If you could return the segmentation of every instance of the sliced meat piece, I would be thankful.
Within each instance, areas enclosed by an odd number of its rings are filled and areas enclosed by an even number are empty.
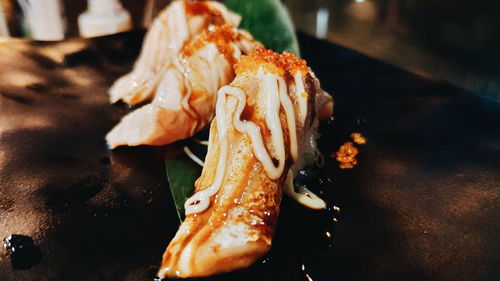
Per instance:
[[[229,11],[220,3],[213,1],[186,1],[178,0],[173,2],[159,14],[146,34],[140,56],[136,62],[132,71],[119,79],[113,84],[109,91],[111,104],[120,100],[131,105],[138,104],[150,100],[154,97],[155,90],[173,60],[187,43],[211,25],[218,25],[227,24],[237,28],[240,21],[240,16]]]
[[[125,116],[121,121],[106,137],[109,146],[113,148],[123,145],[133,146],[142,145],[163,145],[192,136],[210,122],[214,116],[216,96],[217,91],[221,86],[229,84],[234,77],[233,65],[239,58],[244,47],[261,45],[246,34],[241,34],[234,28],[228,25],[213,26],[213,27],[203,32],[194,40],[185,46],[178,57],[174,59],[164,75],[157,89],[153,102],[138,109]]]
[[[201,177],[195,182],[195,194],[185,202],[186,218],[165,251],[158,276],[162,278],[173,277],[203,277],[244,268],[258,260],[270,249],[279,213],[284,181],[292,165],[301,160],[300,145],[307,143],[317,124],[318,108],[324,108],[328,98],[316,98],[324,93],[314,79],[304,61],[288,53],[280,55],[266,49],[258,49],[247,56],[243,56],[236,67],[237,78],[228,86],[222,87],[218,93],[215,118],[211,125],[208,150]],[[301,107],[300,97],[305,99],[305,105]],[[293,78],[298,73],[297,80]]]

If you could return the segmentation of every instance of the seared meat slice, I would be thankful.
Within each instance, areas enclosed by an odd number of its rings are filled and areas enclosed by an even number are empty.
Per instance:
[[[154,21],[146,35],[141,53],[132,71],[119,79],[114,83],[110,89],[110,101],[114,103],[120,100],[131,105],[133,105],[150,100],[154,97],[155,90],[162,79],[165,73],[169,68],[173,60],[187,43],[211,25],[218,25],[227,24],[237,28],[240,21],[240,16],[228,11],[223,4],[213,1],[209,1],[175,0],[162,11]]]
[[[237,270],[251,265],[270,249],[279,213],[284,181],[292,165],[302,162],[299,151],[306,146],[317,125],[317,119],[320,112],[326,117],[332,112],[332,99],[319,86],[305,62],[288,53],[281,55],[265,49],[258,49],[247,56],[243,56],[235,68],[237,76],[229,86],[222,87],[218,93],[215,118],[211,125],[208,151],[201,177],[195,182],[195,194],[186,201],[186,217],[164,254],[158,277],[202,277]]]
[[[233,65],[239,58],[242,52],[250,52],[249,48],[255,48],[260,45],[251,36],[228,25],[213,26],[203,32],[194,40],[185,46],[166,71],[157,89],[153,102],[138,109],[125,116],[121,121],[106,137],[109,147],[114,148],[121,145],[134,146],[139,145],[163,145],[193,136],[197,132],[208,124],[213,118],[217,91],[221,86],[229,84],[234,77]]]

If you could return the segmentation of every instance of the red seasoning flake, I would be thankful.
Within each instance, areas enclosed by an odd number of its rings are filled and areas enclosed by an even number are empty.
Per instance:
[[[362,136],[361,133],[355,132],[350,135],[354,142],[359,145],[363,145],[366,144],[366,140],[365,137]]]
[[[308,72],[308,67],[306,61],[297,57],[294,55],[286,51],[280,54],[268,49],[263,48],[259,48],[249,53],[251,54],[241,56],[240,61],[235,66],[235,71],[237,75],[241,75],[244,73],[256,73],[261,67],[273,74],[280,76],[292,76],[298,72],[302,73],[302,75],[306,75]]]
[[[358,153],[358,149],[354,146],[352,142],[346,142],[341,146],[337,152],[331,155],[331,156],[336,158],[336,159],[339,163],[339,167],[342,169],[350,169],[354,167],[357,163],[356,156]]]
[[[198,15],[211,14],[214,16],[220,16],[220,12],[209,5],[203,1],[191,0],[186,0],[184,2],[186,10],[187,13],[193,15]]]

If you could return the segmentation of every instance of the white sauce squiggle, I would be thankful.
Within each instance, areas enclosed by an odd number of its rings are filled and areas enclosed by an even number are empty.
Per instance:
[[[262,79],[263,83],[262,88],[266,104],[265,106],[266,110],[265,114],[266,120],[266,124],[270,132],[271,137],[272,149],[278,161],[278,167],[275,167],[269,154],[264,145],[257,147],[253,145],[255,152],[264,156],[262,160],[260,159],[269,178],[274,180],[279,178],[283,173],[285,162],[285,149],[283,143],[284,142],[283,133],[279,116],[280,104],[281,106],[278,86],[279,84],[279,80],[277,81],[275,76],[270,74],[265,74]],[[263,143],[261,134],[259,134],[254,137],[260,138],[260,143]],[[252,138],[252,145],[253,143],[253,137]]]
[[[210,197],[216,194],[221,187],[225,169],[228,150],[226,137],[227,133],[227,128],[226,123],[227,117],[225,109],[226,105],[226,95],[231,95],[237,98],[238,102],[233,119],[233,124],[236,130],[249,135],[252,143],[252,149],[257,159],[261,162],[266,173],[270,179],[275,180],[279,178],[283,173],[285,162],[285,152],[283,132],[279,116],[280,109],[283,104],[289,130],[291,155],[294,160],[298,158],[297,137],[293,105],[288,94],[286,84],[283,78],[272,74],[259,72],[259,80],[263,81],[261,89],[265,102],[266,114],[265,112],[266,124],[271,133],[271,140],[273,151],[278,162],[278,166],[275,166],[272,159],[265,146],[259,126],[252,122],[247,120],[241,120],[240,118],[246,104],[246,95],[240,88],[229,86],[222,87],[219,91],[216,107],[216,121],[220,147],[220,155],[216,170],[216,175],[214,183],[207,188],[196,193],[186,201],[185,205],[186,215],[200,212],[208,208],[210,201]]]
[[[193,138],[193,141],[197,143],[202,145],[207,146],[209,145],[209,142],[206,140],[202,140],[195,138]]]
[[[295,190],[293,182],[293,174],[291,170],[290,170],[287,175],[285,183],[285,193],[295,200],[303,205],[312,209],[322,209],[326,208],[326,203],[320,198],[315,194],[309,190],[304,186],[300,186],[298,192]]]
[[[187,156],[192,160],[199,165],[203,167],[204,165],[204,161],[199,158],[192,152],[188,146],[184,146],[183,149]]]
[[[284,79],[280,77],[280,96],[281,104],[285,111],[287,121],[287,125],[289,130],[290,148],[290,152],[293,160],[297,162],[298,156],[298,145],[295,115],[293,104],[288,94],[286,85]]]
[[[304,86],[303,79],[303,78],[300,72],[297,72],[294,76],[295,87],[296,89],[296,94],[298,102],[299,108],[299,112],[298,112],[300,124],[303,126],[304,125],[307,114],[307,104],[308,96]]]
[[[185,214],[187,215],[204,211],[210,205],[210,197],[216,194],[219,190],[223,180],[226,163],[228,148],[227,133],[225,105],[226,97],[225,98],[224,87],[218,91],[218,99],[216,109],[216,122],[219,141],[219,157],[216,170],[215,182],[207,188],[196,193],[185,202]]]

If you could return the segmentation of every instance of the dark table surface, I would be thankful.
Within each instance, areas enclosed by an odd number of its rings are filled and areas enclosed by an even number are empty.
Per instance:
[[[289,9],[296,27],[301,30],[313,35],[330,40],[335,43],[358,51],[369,56],[411,71],[445,81],[483,95],[500,100],[500,36],[498,31],[500,27],[500,2],[492,0],[458,0],[452,1],[414,0],[283,0]]]
[[[329,43],[300,35],[303,57],[307,59],[324,86],[335,98],[335,119],[321,125],[322,139],[320,144],[326,160],[325,168],[311,170],[308,179],[311,189],[320,192],[332,208],[338,206],[341,213],[310,211],[285,199],[273,251],[251,269],[216,278],[222,280],[309,280],[382,280],[491,281],[500,279],[500,105],[460,89],[406,72]],[[6,249],[0,248],[0,280],[152,280],[165,247],[177,229],[178,222],[164,173],[164,155],[177,150],[176,145],[159,148],[125,148],[108,152],[103,139],[105,134],[130,108],[108,105],[106,92],[111,83],[130,68],[139,50],[143,32],[133,32],[88,41],[74,40],[60,43],[12,42],[0,46],[0,239],[15,233],[31,237],[35,246],[28,256],[9,256]],[[366,136],[368,143],[360,148],[359,164],[353,170],[341,170],[330,156],[355,130]],[[326,239],[326,231],[333,237]]]
[[[342,46],[356,50],[366,55],[411,71],[439,79],[495,99],[500,100],[500,19],[500,2],[493,0],[456,0],[452,1],[416,0],[282,0],[288,9],[297,29],[320,38],[324,38]],[[131,14],[135,28],[147,27],[151,17],[155,15],[172,0],[149,0],[145,1],[121,0],[122,4]],[[87,9],[87,0],[61,0],[66,20],[66,38],[78,37],[77,17]],[[13,0],[3,0],[4,11],[9,22],[11,36],[22,36],[22,12]]]

